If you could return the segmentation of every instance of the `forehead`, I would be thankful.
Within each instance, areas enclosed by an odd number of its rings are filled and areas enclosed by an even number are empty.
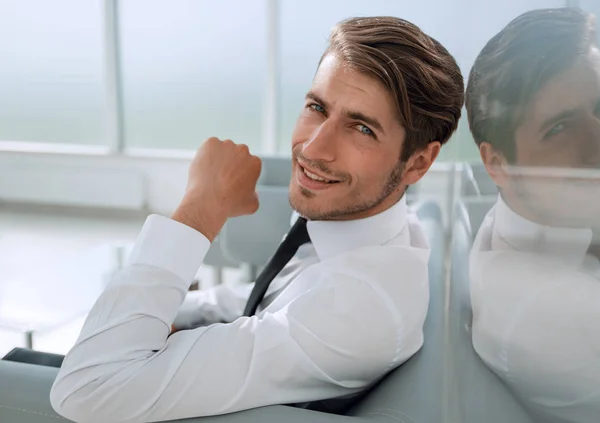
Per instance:
[[[587,108],[595,104],[600,96],[600,53],[595,47],[587,55],[583,56],[569,68],[563,72],[550,79],[535,96],[527,113],[525,121],[530,121],[540,124],[550,118],[563,111],[577,109]]]
[[[380,120],[390,123],[396,121],[397,111],[391,94],[380,82],[353,69],[333,55],[328,55],[322,61],[313,80],[311,91],[316,93],[329,103],[330,107],[362,112],[376,117]]]

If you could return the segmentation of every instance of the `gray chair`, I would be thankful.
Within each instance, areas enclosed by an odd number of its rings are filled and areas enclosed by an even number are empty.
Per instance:
[[[430,303],[425,328],[425,344],[417,354],[381,381],[358,403],[344,416],[324,413],[285,406],[271,406],[226,415],[185,420],[180,423],[304,423],[308,422],[323,423],[354,422],[409,423],[440,423],[444,416],[442,407],[443,393],[444,293],[444,245],[440,209],[434,202],[415,205],[432,248],[429,266],[430,278]],[[67,421],[56,415],[50,405],[49,398],[50,388],[58,370],[54,368],[4,361],[0,361],[0,422],[15,423],[47,423]]]
[[[487,195],[489,196],[467,197],[462,198],[455,208],[455,212],[458,213],[461,208],[461,204],[465,207],[470,226],[472,237],[474,238],[479,228],[490,209],[494,206],[498,199],[498,195]],[[460,221],[461,216],[456,216],[455,223]]]
[[[451,412],[454,416],[453,420],[463,423],[532,423],[533,421],[506,386],[481,360],[473,348],[471,331],[472,315],[470,299],[469,268],[469,256],[474,235],[487,211],[493,203],[489,201],[472,201],[466,204],[460,200],[456,205],[451,247],[451,274],[449,298],[449,323],[448,368],[453,370],[449,392],[449,402],[452,406]],[[470,216],[469,210],[474,210],[475,217]]]
[[[229,219],[220,234],[222,251],[225,256],[236,262],[244,263],[252,267],[255,271],[264,266],[276,250],[283,237],[290,229],[292,210],[289,201],[288,188],[281,186],[266,186],[258,185],[257,189],[260,205],[258,211],[251,215],[242,216]]]
[[[259,185],[268,186],[281,186],[288,187],[290,182],[292,170],[291,156],[267,156],[261,157],[262,165],[261,174],[258,183]]]
[[[247,276],[249,280],[253,280],[257,269],[262,263],[256,264],[254,258],[249,262],[239,259],[239,253],[234,247],[234,251],[227,251],[223,246],[223,240],[224,236],[222,231],[214,240],[204,260],[204,264],[212,267],[215,271],[216,284],[223,283],[223,268],[232,267],[248,266],[249,274]],[[285,188],[286,204],[287,202],[287,187],[289,186],[291,175],[291,158],[288,156],[269,156],[261,157],[262,163],[262,168],[260,177],[258,182],[259,186],[277,187],[281,187]],[[229,239],[229,245],[238,245],[245,246],[244,238],[239,237],[234,240]],[[242,217],[240,223],[234,219],[231,225],[237,228],[245,223]],[[271,194],[264,194],[263,202],[270,203]],[[266,248],[271,248],[273,244],[268,245],[264,244]],[[275,244],[275,248],[281,239],[280,237]],[[242,230],[240,233],[242,235],[246,232]],[[256,221],[256,217],[250,221]],[[276,250],[270,249],[271,253]]]
[[[221,242],[222,235],[220,233],[213,241],[204,259],[203,263],[213,268],[215,272],[215,278],[214,283],[218,285],[223,283],[223,269],[228,267],[233,268],[239,267],[240,262],[234,260],[223,253]]]
[[[476,196],[487,196],[496,195],[498,192],[498,188],[490,177],[485,167],[482,163],[463,163],[461,175],[461,196],[465,197]]]

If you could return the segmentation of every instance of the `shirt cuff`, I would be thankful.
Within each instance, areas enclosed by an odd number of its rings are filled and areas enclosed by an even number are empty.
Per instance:
[[[190,285],[210,247],[210,241],[201,233],[181,223],[159,215],[150,215],[144,224],[129,258],[129,265],[148,265],[166,270],[174,274]]]

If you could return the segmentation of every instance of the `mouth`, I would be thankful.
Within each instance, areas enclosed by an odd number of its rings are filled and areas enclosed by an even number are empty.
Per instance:
[[[308,170],[304,167],[298,163],[297,179],[298,183],[306,188],[314,190],[317,189],[323,189],[331,187],[341,182],[341,181],[333,179],[328,178],[323,175]]]

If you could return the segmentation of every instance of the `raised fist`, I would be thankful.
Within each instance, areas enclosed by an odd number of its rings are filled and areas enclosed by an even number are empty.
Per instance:
[[[228,218],[242,215],[251,214],[257,211],[259,205],[255,187],[261,171],[261,161],[257,156],[251,155],[246,145],[233,143],[230,139],[223,141],[213,137],[206,140],[198,150],[190,167],[186,192],[182,201],[173,218],[200,231],[212,241]]]

